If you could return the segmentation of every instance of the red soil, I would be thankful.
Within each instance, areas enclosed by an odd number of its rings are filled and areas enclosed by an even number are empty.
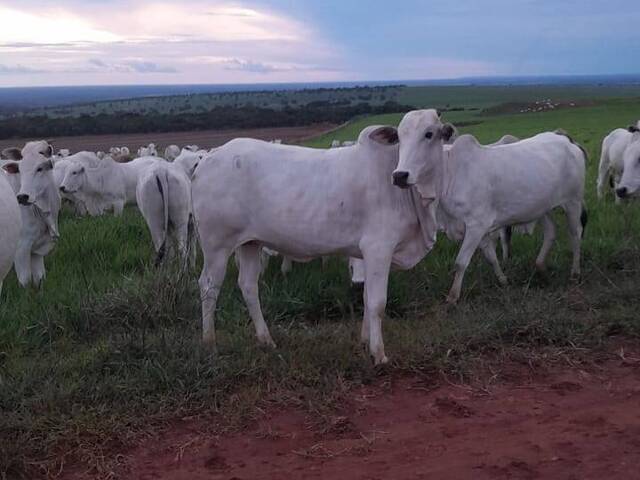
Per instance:
[[[145,480],[158,479],[186,480],[333,479],[564,479],[640,478],[640,359],[627,352],[624,357],[613,355],[602,364],[586,369],[553,367],[543,373],[514,365],[502,370],[503,383],[481,388],[445,383],[437,386],[419,377],[388,379],[377,385],[360,387],[350,392],[339,410],[329,417],[314,416],[295,409],[265,412],[255,424],[240,433],[219,435],[206,434],[209,425],[201,421],[179,422],[158,438],[127,454],[125,478]]]

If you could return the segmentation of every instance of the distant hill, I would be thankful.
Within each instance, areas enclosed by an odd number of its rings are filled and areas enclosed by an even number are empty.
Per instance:
[[[200,85],[131,85],[52,87],[28,87],[0,88],[0,113],[5,113],[38,108],[114,100],[131,99],[154,96],[168,96],[231,92],[283,91],[328,88],[347,88],[359,86],[367,86],[371,87],[387,85],[430,86],[548,85],[640,85],[640,74],[634,75],[537,76],[508,77],[504,76],[459,78],[455,79],[431,80],[368,81],[352,82],[305,83]]]

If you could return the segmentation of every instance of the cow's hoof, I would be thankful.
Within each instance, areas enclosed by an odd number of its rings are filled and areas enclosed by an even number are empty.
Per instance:
[[[457,304],[459,299],[460,298],[456,295],[449,294],[446,298],[446,303],[449,305],[453,306]]]
[[[373,362],[375,367],[383,366],[389,363],[389,361],[386,355],[382,354],[383,355],[379,356],[372,355],[372,360]]]
[[[498,278],[499,284],[504,287],[508,285],[508,278],[505,276],[503,276]]]
[[[276,345],[270,335],[259,337],[258,338],[258,343],[262,346],[270,348],[276,348]]]

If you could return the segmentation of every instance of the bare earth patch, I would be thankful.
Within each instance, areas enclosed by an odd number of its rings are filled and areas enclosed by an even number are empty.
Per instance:
[[[493,384],[490,378],[478,386],[458,385],[443,380],[435,386],[432,379],[417,377],[385,377],[376,385],[359,387],[349,392],[334,416],[319,417],[297,409],[265,409],[254,424],[240,432],[213,435],[210,422],[190,419],[177,422],[160,435],[123,455],[121,478],[182,480],[215,479],[405,479],[436,478],[440,479],[635,478],[640,459],[640,349],[636,344],[633,352],[618,350],[601,362],[586,367],[552,366],[541,372],[519,364],[504,365],[506,380]],[[93,478],[91,473],[68,472],[64,479]]]
[[[321,134],[334,128],[333,124],[317,124],[308,126],[273,128],[199,131],[131,134],[92,135],[73,137],[58,137],[50,139],[57,148],[68,148],[73,152],[86,150],[91,151],[108,151],[111,146],[128,146],[134,153],[141,145],[147,145],[152,142],[161,147],[162,151],[166,145],[175,144],[181,146],[194,144],[207,149],[221,145],[234,138],[245,137],[267,140],[281,139],[285,143],[298,143]],[[0,141],[0,150],[14,146],[21,146],[27,141],[33,139],[8,139]],[[163,153],[159,149],[159,154]]]

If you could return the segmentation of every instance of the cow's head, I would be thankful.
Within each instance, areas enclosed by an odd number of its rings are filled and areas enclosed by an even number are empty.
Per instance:
[[[72,161],[68,166],[59,188],[62,193],[72,194],[82,190],[86,182],[86,170],[84,165],[77,161]]]
[[[615,193],[621,198],[633,197],[640,196],[640,131],[634,133],[629,144],[626,149],[623,156],[623,166],[624,164],[623,174]]]
[[[45,196],[47,189],[54,185],[52,155],[53,157],[53,148],[47,141],[37,141],[27,143],[20,153],[14,152],[13,160],[20,160],[5,164],[4,169],[10,174],[15,174],[20,173],[20,187],[17,193],[17,200],[22,205],[32,205]]]
[[[175,159],[173,163],[179,166],[186,174],[189,179],[191,179],[196,169],[201,161],[207,156],[209,152],[202,150],[195,152],[188,150],[185,146],[181,152]]]
[[[392,175],[394,185],[405,188],[415,184],[421,179],[436,172],[442,163],[443,153],[443,145],[453,137],[455,130],[451,124],[443,124],[435,109],[413,111],[406,114],[399,125],[398,132],[400,144],[399,157],[399,163]]]

